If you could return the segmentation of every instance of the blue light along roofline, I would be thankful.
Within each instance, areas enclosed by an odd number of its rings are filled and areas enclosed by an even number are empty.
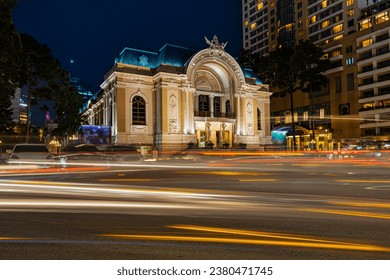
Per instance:
[[[119,55],[123,55],[124,52],[129,50],[143,53],[148,53],[154,55],[158,55],[158,53],[156,52],[149,51],[137,49],[135,48],[125,47],[121,52]]]
[[[165,48],[168,46],[175,47],[173,48],[178,48],[186,50],[195,52],[195,51],[186,47],[176,45],[172,44],[166,43],[164,46],[159,49],[159,53],[160,52]]]
[[[252,69],[247,68],[243,68],[242,66],[242,70],[244,74],[244,77],[248,78],[252,78],[256,79],[256,85],[262,85],[263,83],[260,79],[260,78],[255,75]]]
[[[179,67],[184,67],[187,61],[190,57],[192,57],[195,52],[195,51],[188,48],[170,44],[165,44],[159,51],[158,61],[158,65],[169,65]]]

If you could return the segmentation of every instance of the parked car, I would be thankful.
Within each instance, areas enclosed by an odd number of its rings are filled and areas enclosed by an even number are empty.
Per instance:
[[[8,155],[7,159],[7,163],[27,163],[31,162],[48,163],[53,163],[54,160],[55,162],[55,158],[49,150],[45,144],[34,144],[27,143],[23,144],[15,144],[12,150],[8,150],[6,151]]]

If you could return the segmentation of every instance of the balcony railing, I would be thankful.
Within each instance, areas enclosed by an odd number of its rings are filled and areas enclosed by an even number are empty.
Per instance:
[[[216,118],[231,118],[229,119],[235,118],[235,114],[233,113],[232,113],[214,112],[213,115]],[[195,117],[211,117],[211,112],[209,111],[195,111],[194,114]]]

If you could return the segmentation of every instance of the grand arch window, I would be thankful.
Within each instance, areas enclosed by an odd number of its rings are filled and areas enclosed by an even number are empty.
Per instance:
[[[146,103],[144,99],[140,96],[136,96],[133,98],[132,107],[132,124],[135,125],[146,125]]]

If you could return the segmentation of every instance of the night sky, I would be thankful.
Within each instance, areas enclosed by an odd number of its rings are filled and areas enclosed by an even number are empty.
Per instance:
[[[126,47],[152,51],[157,51],[167,43],[185,47],[195,50],[200,50],[207,47],[204,36],[210,39],[216,34],[221,42],[228,41],[227,52],[236,57],[242,47],[241,0],[198,0],[194,1],[176,0],[114,0],[108,1],[92,0],[20,0],[14,11],[14,22],[17,29],[20,33],[28,33],[37,39],[40,43],[48,45],[51,49],[54,56],[60,60],[64,68],[70,71],[71,75],[88,81],[92,86],[94,91],[97,91],[106,73],[113,66],[115,57]]]

